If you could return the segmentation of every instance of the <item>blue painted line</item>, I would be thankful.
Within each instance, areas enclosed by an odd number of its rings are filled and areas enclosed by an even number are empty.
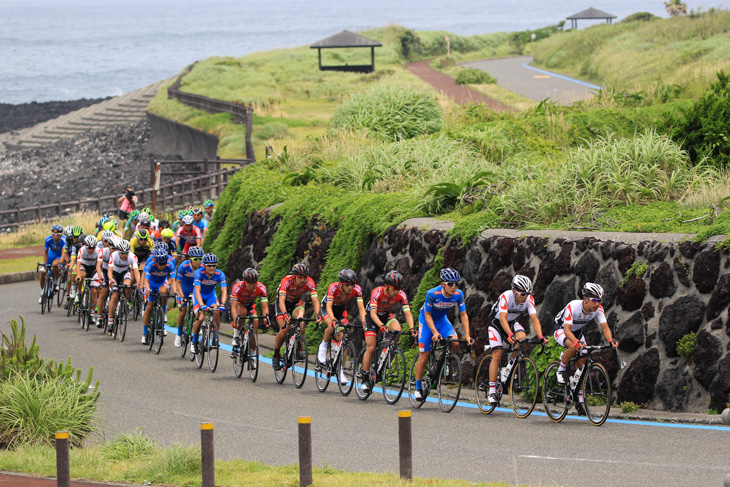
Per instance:
[[[730,427],[715,425],[700,425],[692,424],[670,423],[634,420],[612,419],[610,418],[605,422],[610,423],[643,426],[648,426],[672,428],[708,430],[721,431],[730,432]],[[456,406],[471,409],[479,409],[477,404],[459,401]],[[566,418],[583,421],[588,421],[587,417],[569,414]],[[497,407],[494,411],[509,413],[513,413],[512,408]],[[268,364],[272,364],[272,359],[259,355],[259,362],[263,362]],[[426,402],[433,403],[439,403],[437,398],[430,395],[426,398]],[[232,352],[232,346],[220,343],[220,348],[229,352]],[[171,333],[177,335],[177,328],[166,325],[165,328]],[[547,417],[547,413],[535,411],[530,415],[537,416]],[[374,387],[372,393],[382,393],[382,388],[378,387]],[[308,369],[307,375],[312,377],[316,376],[313,370]],[[336,379],[333,375],[329,381],[336,383]],[[403,393],[405,397],[408,395],[406,383],[406,388]]]
[[[602,90],[602,87],[594,85],[558,74],[544,70],[530,66],[527,62],[526,62],[521,65],[527,69],[531,69],[548,75],[566,80],[583,85],[590,88],[598,90]]]

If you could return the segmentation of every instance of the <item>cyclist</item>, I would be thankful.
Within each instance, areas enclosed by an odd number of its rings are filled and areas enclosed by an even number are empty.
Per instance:
[[[130,243],[126,240],[121,240],[117,246],[117,250],[111,254],[108,270],[108,280],[110,284],[111,296],[109,306],[108,320],[106,332],[111,332],[115,313],[119,297],[118,294],[119,290],[117,286],[120,282],[127,286],[131,286],[133,282],[139,282],[138,264],[137,259],[134,255],[130,255]],[[130,299],[131,289],[125,289],[126,298]],[[101,326],[97,323],[97,327]]]
[[[338,281],[330,284],[327,292],[320,305],[322,319],[326,325],[322,341],[319,346],[317,358],[320,363],[326,363],[327,344],[331,338],[338,323],[348,324],[348,313],[347,308],[354,300],[357,304],[361,323],[365,323],[366,317],[361,288],[357,283],[357,275],[352,269],[342,269],[338,275]],[[348,382],[340,370],[340,379],[342,383]],[[338,341],[342,339],[342,333],[338,333],[336,337]]]
[[[612,333],[608,324],[601,304],[604,291],[601,285],[587,282],[582,289],[582,299],[573,300],[562,310],[555,317],[556,327],[554,337],[558,344],[566,349],[561,354],[557,375],[558,383],[565,384],[567,380],[565,372],[568,363],[579,350],[582,356],[587,353],[581,350],[586,344],[583,328],[594,320],[598,320],[605,338],[615,349],[620,343],[612,337]],[[576,376],[580,376],[586,358],[582,357],[575,362]],[[579,401],[577,408],[579,414],[584,414],[582,404],[584,400],[582,389],[578,394]]]
[[[138,262],[142,263],[146,263],[146,262],[150,256],[155,244],[148,229],[143,227],[135,232],[135,235],[130,242],[131,251],[137,258]]]
[[[116,220],[112,219],[113,218],[105,217],[101,225],[101,230],[97,233],[96,237],[98,241],[102,240],[101,233],[104,231],[111,231],[113,234],[121,239],[122,235],[117,229]]]
[[[202,209],[196,207],[193,210],[192,217],[193,215],[194,225],[201,231],[201,239],[204,241],[208,231],[208,221],[203,218],[204,213]]]
[[[269,319],[269,310],[266,287],[258,281],[259,276],[257,271],[252,268],[246,268],[242,274],[242,280],[233,285],[231,296],[231,310],[234,330],[233,335],[233,346],[236,347],[240,346],[240,327],[237,321],[238,316],[257,316],[257,312],[255,304],[255,300],[259,297],[261,298],[261,304],[262,314],[267,323]],[[255,336],[251,336],[251,355],[255,354],[255,350],[257,345]],[[258,332],[259,321],[254,319],[254,330]]]
[[[152,259],[147,261],[144,270],[144,278],[142,278],[142,285],[144,294],[147,299],[147,303],[143,317],[143,330],[142,343],[147,345],[150,315],[152,314],[154,298],[150,295],[152,293],[167,294],[169,289],[170,279],[175,273],[175,264],[169,261],[167,253],[161,250],[155,250],[152,255]],[[166,307],[167,301],[167,297],[161,299],[162,307]]]
[[[100,285],[98,281],[97,268],[97,262],[102,252],[97,246],[97,240],[92,234],[85,237],[83,245],[79,249],[77,253],[74,248],[74,254],[75,267],[73,273],[75,276],[74,290],[78,287],[81,280],[87,278],[95,279],[91,283],[90,289],[91,295],[91,302],[96,304],[98,297],[98,290]]]
[[[281,370],[280,355],[280,349],[285,339],[290,318],[303,318],[305,310],[304,298],[307,293],[313,305],[315,318],[319,324],[321,320],[320,308],[314,280],[309,276],[310,270],[305,263],[297,263],[292,268],[289,275],[284,277],[277,288],[277,298],[275,304],[276,321],[280,327],[275,339],[275,347],[272,365],[275,370]],[[305,331],[305,325],[302,321],[300,328],[303,334]]]
[[[182,254],[187,257],[188,254],[188,249],[193,246],[202,247],[202,234],[198,228],[194,224],[193,216],[187,215],[183,219],[183,225],[177,230],[178,241],[179,245],[184,245],[182,249]]]
[[[45,243],[44,258],[43,262],[47,265],[52,265],[54,277],[56,280],[59,275],[59,271],[58,266],[61,260],[66,241],[62,234],[63,232],[63,226],[56,224],[51,227],[51,234],[46,238]],[[39,298],[39,304],[42,304],[43,291],[45,283],[46,274],[46,267],[41,268],[40,283],[40,288],[41,294]],[[57,284],[55,291],[58,291]]]
[[[200,310],[197,320],[193,326],[193,338],[190,349],[192,353],[197,353],[198,335],[200,328],[205,317],[204,311],[210,308],[213,309],[213,318],[215,325],[215,330],[211,330],[211,335],[216,342],[218,339],[218,330],[220,330],[220,313],[219,309],[224,306],[227,298],[227,287],[225,275],[223,272],[217,269],[218,258],[215,254],[210,253],[203,255],[202,266],[196,272],[194,278],[193,308],[196,313]],[[219,303],[216,293],[216,286],[220,285],[221,293],[221,299]]]
[[[129,218],[126,223],[124,227],[124,238],[128,240],[131,238],[136,230],[139,220],[140,213],[139,210],[134,210],[129,214]]]
[[[362,378],[363,390],[369,393],[374,385],[374,381],[370,374],[370,368],[377,343],[378,331],[401,331],[401,325],[391,312],[395,304],[400,304],[411,334],[415,335],[414,322],[406,294],[401,290],[403,283],[403,277],[399,272],[392,270],[385,275],[385,285],[377,287],[372,290],[367,308],[366,320],[364,326],[367,351],[364,355],[363,359]]]
[[[472,343],[468,316],[466,312],[464,293],[458,289],[458,285],[461,280],[460,274],[452,268],[443,268],[440,273],[441,286],[430,289],[427,293],[425,302],[419,313],[418,341],[419,347],[419,356],[415,369],[416,385],[415,399],[422,400],[425,396],[422,385],[422,380],[431,350],[432,343],[443,337],[457,338],[457,334],[447,316],[448,311],[454,307],[458,308],[460,321],[464,329],[466,339],[468,343]],[[458,343],[452,343],[451,348],[454,353],[458,351]]]
[[[160,233],[160,239],[157,241],[155,241],[156,248],[158,245],[166,251],[170,256],[175,257],[177,254],[177,246],[174,237],[173,231],[169,228],[164,228]]]
[[[182,220],[186,214],[187,214],[185,210],[182,210],[178,212],[178,220],[172,223],[171,229],[172,229],[175,234],[182,224]]]
[[[494,304],[487,320],[489,341],[492,352],[492,359],[489,370],[489,387],[487,399],[490,404],[497,404],[496,387],[501,361],[503,354],[503,340],[506,339],[511,345],[517,340],[524,339],[526,335],[524,327],[516,320],[524,311],[528,312],[531,324],[541,343],[546,344],[548,340],[542,334],[541,324],[537,316],[532,294],[532,281],[526,276],[518,274],[512,280],[511,289],[502,293]],[[518,352],[514,352],[509,359],[509,366],[513,364]],[[480,388],[484,389],[485,384],[479,384]]]
[[[182,343],[181,336],[183,332],[184,319],[187,313],[188,305],[186,298],[190,299],[194,291],[194,280],[195,272],[199,269],[204,253],[200,247],[191,247],[189,250],[189,259],[180,264],[174,277],[173,286],[177,296],[177,301],[179,312],[177,322],[178,333],[175,339],[175,346],[180,347]]]
[[[95,304],[97,309],[102,309],[107,298],[109,290],[108,270],[111,254],[115,250],[113,242],[118,238],[110,231],[101,231],[101,248],[97,242],[97,247],[101,249],[101,254],[96,264],[97,284],[100,288],[98,300]],[[94,309],[91,312],[91,319],[95,320]]]
[[[66,245],[63,250],[62,261],[63,264],[69,263],[69,267],[68,271],[69,275],[66,286],[66,291],[69,295],[69,299],[74,299],[76,292],[76,264],[75,266],[78,251],[84,244],[86,236],[83,232],[81,227],[77,225],[68,227],[63,231],[66,238]],[[65,310],[68,306],[68,300],[63,305]]]
[[[205,212],[204,217],[206,220],[211,221],[214,213],[215,213],[214,204],[213,200],[207,199],[203,204]]]

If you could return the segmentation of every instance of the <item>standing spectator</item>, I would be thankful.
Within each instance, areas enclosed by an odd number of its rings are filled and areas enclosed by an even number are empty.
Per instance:
[[[129,213],[136,209],[135,208],[137,203],[137,198],[132,188],[128,186],[125,189],[125,194],[119,198],[118,203],[120,207],[119,211],[119,215],[120,219],[125,220],[128,218]]]

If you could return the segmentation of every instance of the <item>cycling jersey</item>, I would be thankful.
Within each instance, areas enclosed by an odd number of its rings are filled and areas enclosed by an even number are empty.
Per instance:
[[[162,243],[164,248],[168,254],[169,255],[176,255],[177,251],[176,242],[175,244],[175,239],[171,239],[170,241],[166,243],[159,239],[160,240],[155,240],[155,243]]]
[[[193,246],[197,246],[197,240],[202,238],[202,233],[194,224],[189,232],[184,225],[181,225],[177,232],[178,239],[181,246],[184,241],[183,253],[187,254],[189,248]]]
[[[200,230],[201,234],[201,236],[208,227],[208,222],[205,218],[201,218],[201,220],[193,223],[195,227],[196,227]]]
[[[602,306],[599,306],[596,311],[587,313],[583,312],[583,301],[579,299],[572,301],[562,310],[558,313],[555,319],[556,324],[556,328],[564,328],[566,324],[572,325],[570,330],[577,336],[577,332],[586,325],[597,318],[599,323],[603,323],[607,322]]]
[[[99,231],[96,236],[98,242],[102,242],[102,239],[101,234],[103,233],[103,229],[102,231]],[[122,234],[117,230],[113,230],[112,233],[116,236],[120,238],[122,238]]]
[[[205,220],[207,220],[209,223],[212,219],[212,215],[216,212],[215,211],[214,209],[212,213],[211,211],[211,214],[206,213],[205,212],[203,216]]]
[[[170,276],[174,276],[175,272],[175,268],[174,263],[169,260],[162,269],[158,268],[152,257],[145,263],[144,272],[148,281],[150,284],[150,288],[158,288],[165,283]]]
[[[75,254],[78,262],[82,265],[86,267],[92,266],[95,267],[97,262],[102,254],[102,250],[98,248],[95,248],[90,252],[84,244],[79,250],[77,254]]]
[[[317,296],[315,283],[311,277],[307,277],[305,281],[301,284],[297,284],[296,281],[295,276],[291,275],[287,275],[281,281],[277,290],[277,296],[286,296],[286,300],[292,302],[300,300],[304,294],[308,293],[312,296]]]
[[[132,269],[138,269],[138,262],[136,257],[132,254],[128,254],[126,259],[123,259],[118,251],[114,251],[111,255],[109,265],[113,273],[120,273],[127,272],[131,266]]]
[[[448,311],[456,306],[459,312],[466,312],[464,296],[461,290],[457,289],[453,295],[449,297],[444,296],[442,285],[437,287],[430,289],[427,293],[426,300],[420,311],[418,323],[419,335],[419,351],[424,352],[430,352],[432,344],[433,332],[426,322],[425,312],[430,312],[435,327],[438,333],[443,337],[451,336],[455,334],[453,326],[447,317]]]
[[[86,236],[85,234],[81,234],[81,236],[75,242],[71,236],[71,238],[67,238],[66,243],[63,250],[71,257],[75,257],[78,251],[84,244]]]
[[[351,302],[354,298],[357,302],[362,302],[362,290],[359,285],[355,284],[349,294],[345,295],[340,282],[334,282],[329,285],[326,295],[323,298],[323,305],[325,301],[332,302],[332,306],[344,306]]]
[[[490,322],[496,326],[501,330],[500,317],[500,313],[506,313],[508,322],[511,326],[526,309],[529,315],[536,315],[533,295],[529,295],[525,301],[521,304],[517,304],[513,290],[508,290],[500,295],[499,299],[495,302],[490,313]]]
[[[154,241],[150,236],[146,239],[141,240],[134,236],[130,242],[130,247],[131,253],[135,254],[140,260],[146,260],[148,256],[154,247]]]
[[[107,273],[109,262],[111,255],[112,251],[110,247],[102,247],[102,252],[98,260],[102,262],[102,268],[105,276]]]
[[[66,241],[65,236],[61,236],[61,238],[57,241],[54,240],[52,235],[49,235],[45,241],[45,249],[48,251],[49,261],[55,260],[61,256],[63,250],[66,245]],[[51,259],[52,255],[55,258]]]
[[[183,293],[186,297],[193,293],[194,289],[194,277],[197,270],[193,268],[189,260],[187,260],[180,264],[177,270],[175,275],[175,279],[179,281]]]
[[[248,307],[252,305],[257,297],[261,297],[261,302],[268,302],[267,297],[267,289],[261,282],[257,282],[254,291],[249,291],[246,289],[244,280],[233,285],[231,300],[236,301],[245,307]]]
[[[209,277],[203,265],[195,272],[194,279],[194,286],[200,287],[200,291],[201,297],[215,295],[215,289],[218,284],[222,288],[220,289],[227,288],[225,274],[217,268],[213,275]]]
[[[384,286],[380,286],[373,289],[367,308],[368,313],[371,309],[375,309],[378,315],[384,315],[390,313],[393,307],[397,304],[401,304],[404,311],[409,309],[408,300],[406,294],[400,289],[395,296],[391,298],[387,294]]]

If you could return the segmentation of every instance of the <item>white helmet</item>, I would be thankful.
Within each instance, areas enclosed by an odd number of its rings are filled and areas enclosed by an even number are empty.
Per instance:
[[[194,223],[194,220],[192,216],[190,215],[185,215],[187,216],[183,217],[182,223],[186,225],[190,225]]]
[[[85,240],[84,242],[87,247],[96,247],[97,243],[97,238],[92,235],[88,235]]]
[[[588,282],[584,286],[582,292],[582,296],[585,298],[594,298],[602,300],[604,292],[603,288],[598,284]]]
[[[130,248],[130,242],[122,239],[120,241],[118,238],[116,247],[118,251],[122,253],[129,252]]]
[[[512,290],[519,293],[524,294],[532,294],[532,282],[527,276],[517,274],[512,281]]]

